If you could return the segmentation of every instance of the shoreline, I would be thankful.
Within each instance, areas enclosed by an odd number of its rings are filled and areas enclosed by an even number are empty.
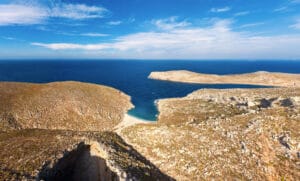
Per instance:
[[[152,124],[156,122],[157,121],[152,121],[139,118],[136,117],[128,114],[129,113],[126,113],[123,119],[119,124],[114,127],[114,131],[119,134],[120,134],[122,130],[128,127],[138,124]]]

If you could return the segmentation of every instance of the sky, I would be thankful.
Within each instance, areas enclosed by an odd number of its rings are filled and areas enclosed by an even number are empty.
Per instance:
[[[0,59],[50,59],[54,58],[75,59],[191,59],[197,60],[220,59],[269,59],[300,60],[300,0],[170,0],[0,0]]]

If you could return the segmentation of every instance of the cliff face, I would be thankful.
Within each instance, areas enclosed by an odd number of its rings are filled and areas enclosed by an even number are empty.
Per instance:
[[[183,98],[166,99],[158,101],[159,114],[158,123],[153,125],[135,125],[122,131],[122,136],[140,152],[163,171],[178,180],[208,180],[212,179],[245,180],[298,180],[300,176],[300,88],[281,88],[279,89],[256,89],[202,90],[196,91]]]
[[[1,102],[0,107],[0,127],[5,130],[12,129],[37,128],[40,129],[62,129],[82,131],[93,131],[110,130],[120,122],[122,121],[124,114],[133,106],[130,102],[130,97],[119,91],[109,87],[91,84],[76,82],[59,82],[44,84],[38,84],[2,82],[0,85],[0,98]]]
[[[300,74],[277,73],[261,71],[252,73],[241,74],[227,75],[204,74],[183,70],[177,70],[175,71],[156,72],[152,72],[149,76],[150,79],[154,79],[161,80],[177,82],[191,83],[210,84],[247,84],[258,85],[268,86],[291,87],[300,87]]]

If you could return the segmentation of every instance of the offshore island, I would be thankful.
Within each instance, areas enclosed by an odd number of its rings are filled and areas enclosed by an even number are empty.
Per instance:
[[[239,74],[223,75],[209,74],[197,73],[185,70],[174,70],[176,71],[155,72],[151,72],[148,78],[153,79],[170,81],[175,82],[191,83],[212,84],[239,84],[258,85],[269,86],[290,87],[300,87],[300,74],[280,73],[276,73],[264,71],[260,71],[252,73]]]
[[[186,82],[191,83],[231,83],[276,86],[272,88],[246,89],[202,89],[193,92],[184,97],[158,100],[157,105],[159,114],[156,122],[151,123],[143,121],[126,114],[133,106],[129,96],[119,90],[105,86],[78,82],[56,82],[44,84],[5,82],[0,83],[0,130],[0,180],[157,180],[209,180],[213,179],[242,180],[296,180],[300,178],[300,101],[299,74],[286,74],[261,72],[249,74],[227,76],[205,75],[184,71],[174,72],[153,73],[148,77],[162,80]]]

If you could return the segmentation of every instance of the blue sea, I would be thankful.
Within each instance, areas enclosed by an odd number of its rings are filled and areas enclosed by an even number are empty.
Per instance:
[[[121,90],[132,97],[132,101],[136,108],[129,111],[130,115],[149,120],[155,120],[158,113],[154,103],[156,99],[176,97],[182,97],[198,89],[205,88],[216,88],[220,89],[229,88],[254,88],[263,86],[243,85],[218,85],[196,84],[190,84],[169,82],[165,81],[151,80],[147,78],[151,71],[187,70],[204,73],[222,74],[232,74],[247,73],[257,71],[284,72],[289,73],[300,73],[300,61],[210,61],[193,61],[151,60],[6,60],[0,60],[0,81],[14,81],[23,82],[44,83],[56,81],[65,81],[69,80],[86,82],[107,85]]]

